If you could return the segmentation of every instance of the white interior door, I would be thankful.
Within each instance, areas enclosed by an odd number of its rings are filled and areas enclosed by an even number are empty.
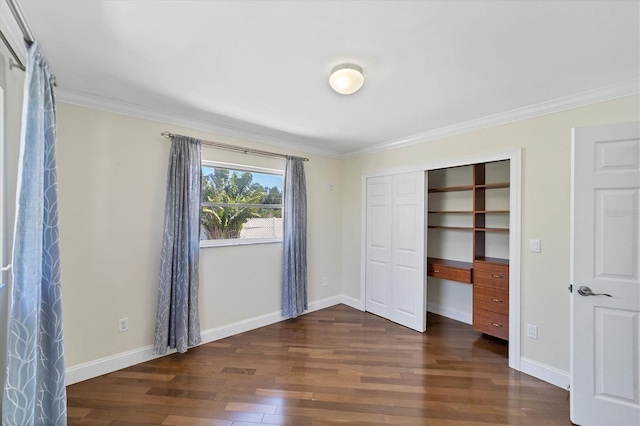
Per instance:
[[[581,425],[640,425],[640,279],[639,275],[640,205],[640,122],[578,128],[573,130],[572,153],[572,231],[571,282],[573,289],[571,297],[571,421]]]
[[[391,320],[391,298],[389,285],[392,273],[391,268],[392,196],[392,176],[383,176],[367,179],[366,198],[367,213],[366,218],[366,264],[365,269],[366,295],[365,310]]]
[[[365,310],[421,332],[426,331],[426,296],[424,266],[425,229],[425,172],[421,171],[367,179],[366,215],[365,306]]]
[[[393,186],[392,197],[392,278],[391,282],[392,308],[391,320],[420,332],[426,331],[426,295],[424,266],[425,260],[424,252],[425,242],[425,171],[394,175],[392,181]]]

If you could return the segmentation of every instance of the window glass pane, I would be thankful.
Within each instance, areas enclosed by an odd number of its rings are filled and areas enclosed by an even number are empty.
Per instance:
[[[283,234],[283,220],[281,216],[282,210],[279,208],[268,208],[260,209],[253,207],[230,207],[207,206],[202,207],[201,230],[200,240],[237,239],[281,238]]]
[[[282,204],[282,193],[283,179],[281,175],[234,170],[202,166],[202,202],[257,204]]]
[[[202,204],[201,227],[201,240],[282,238],[282,198],[283,176],[274,174],[229,169],[202,165],[202,183],[201,200]]]

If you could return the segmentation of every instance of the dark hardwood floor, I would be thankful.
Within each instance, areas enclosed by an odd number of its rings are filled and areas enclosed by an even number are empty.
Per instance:
[[[428,332],[420,334],[371,314],[363,313],[341,304],[327,309],[194,348],[183,354],[174,354],[67,387],[69,424],[110,425],[251,425],[260,424],[313,425],[352,424],[455,425],[570,425],[568,392],[508,368],[506,343],[475,332],[471,326],[432,314],[428,316]]]

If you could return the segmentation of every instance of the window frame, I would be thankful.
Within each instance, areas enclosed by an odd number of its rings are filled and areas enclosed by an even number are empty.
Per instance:
[[[255,173],[278,175],[282,177],[283,204],[272,206],[280,206],[284,217],[284,170],[249,165],[207,160],[201,160],[201,168],[206,167],[220,168],[237,171],[241,171]],[[274,238],[228,239],[206,240],[200,240],[200,248],[234,246],[262,244],[283,243],[283,237],[272,237]],[[200,199],[200,210],[203,206],[202,199]],[[244,207],[245,204],[238,204]]]

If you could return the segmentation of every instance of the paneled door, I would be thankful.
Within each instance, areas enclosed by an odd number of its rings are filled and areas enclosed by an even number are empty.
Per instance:
[[[391,258],[392,254],[391,246],[392,240],[392,176],[381,176],[367,179],[366,248],[366,264],[365,268],[366,296],[366,311],[370,312],[385,318],[391,319],[391,291],[389,284],[392,278]]]
[[[573,130],[572,153],[571,278],[571,395],[571,421],[581,425],[640,425],[640,278],[639,274],[640,250],[640,122],[628,123],[577,128]]]
[[[425,262],[425,171],[420,171],[367,179],[367,191],[366,286],[366,310],[400,324],[421,332],[426,331],[426,283],[424,266]]]

